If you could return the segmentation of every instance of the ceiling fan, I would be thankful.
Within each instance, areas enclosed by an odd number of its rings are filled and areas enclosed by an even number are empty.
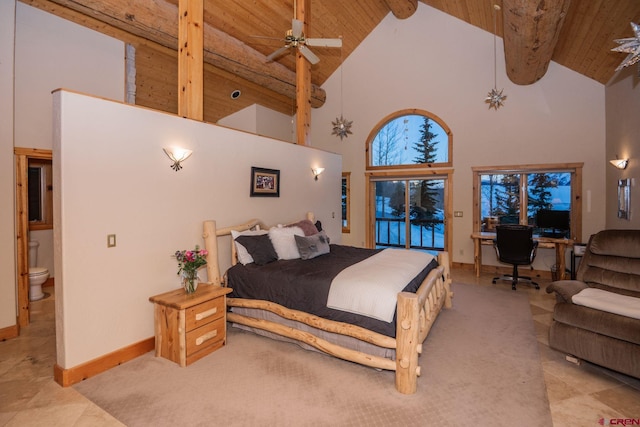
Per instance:
[[[312,64],[317,64],[320,59],[307,46],[338,48],[342,47],[342,38],[306,38],[303,32],[304,22],[294,18],[292,21],[292,28],[287,31],[284,39],[285,45],[267,56],[267,61],[270,62],[282,55],[291,48],[297,48],[300,53]]]

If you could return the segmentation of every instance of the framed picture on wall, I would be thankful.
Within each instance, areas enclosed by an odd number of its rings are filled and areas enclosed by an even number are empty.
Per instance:
[[[256,167],[251,167],[251,184],[250,197],[279,197],[280,189],[280,170],[262,168]]]

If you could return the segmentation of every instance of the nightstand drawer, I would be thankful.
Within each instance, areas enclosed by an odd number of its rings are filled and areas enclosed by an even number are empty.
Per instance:
[[[186,349],[187,357],[192,354],[219,342],[225,338],[225,318],[220,318],[186,333]]]
[[[183,289],[178,289],[150,297],[149,300],[154,303],[154,321],[156,349],[155,353],[156,357],[164,357],[175,362],[184,367],[215,351],[225,345],[226,327],[226,296],[232,289],[218,286],[200,283],[194,294],[186,294]]]
[[[224,316],[225,304],[225,297],[219,297],[197,305],[185,310],[185,323],[186,331],[191,331]]]

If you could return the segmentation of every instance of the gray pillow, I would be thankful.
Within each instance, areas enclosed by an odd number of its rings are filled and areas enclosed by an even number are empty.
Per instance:
[[[314,258],[320,255],[326,254],[330,252],[329,239],[324,231],[318,233],[311,236],[301,236],[295,235],[296,244],[300,253],[301,259],[306,260]]]
[[[253,259],[255,264],[260,265],[264,265],[277,260],[278,256],[270,239],[268,234],[263,235],[258,235],[254,236],[246,235],[240,235],[234,240],[244,246]]]

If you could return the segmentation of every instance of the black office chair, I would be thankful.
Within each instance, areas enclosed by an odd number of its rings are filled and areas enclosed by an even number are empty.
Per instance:
[[[511,275],[504,275],[494,278],[492,282],[494,284],[499,280],[506,280],[512,282],[512,289],[516,291],[516,286],[518,282],[525,282],[534,286],[539,290],[539,285],[532,280],[531,277],[518,275],[518,265],[532,265],[536,254],[538,242],[533,240],[533,228],[525,225],[498,225],[496,228],[496,239],[494,239],[494,245],[499,261],[513,265],[513,271]]]

